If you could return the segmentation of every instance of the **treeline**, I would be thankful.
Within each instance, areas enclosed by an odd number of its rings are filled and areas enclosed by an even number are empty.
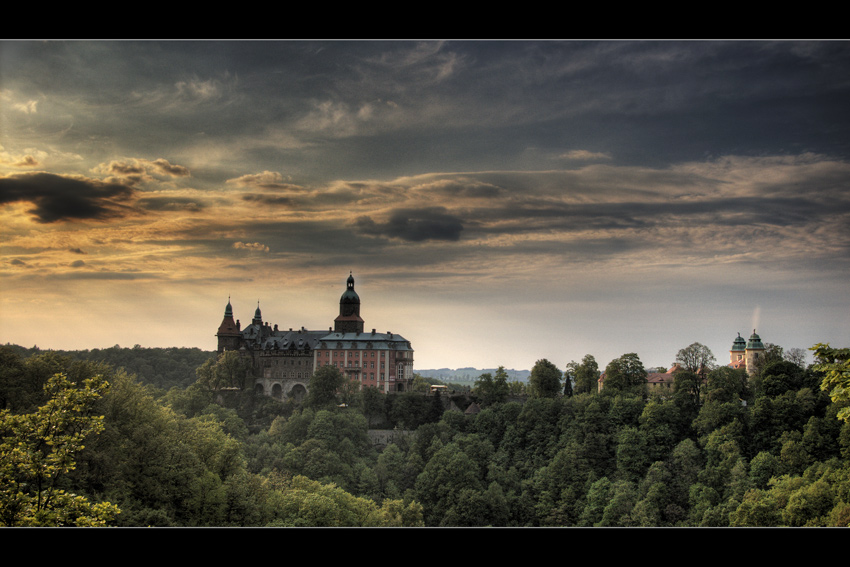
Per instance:
[[[847,402],[820,389],[835,377],[826,364],[806,367],[775,348],[752,377],[727,367],[714,368],[711,354],[693,346],[683,349],[674,389],[649,391],[641,359],[631,352],[606,365],[603,390],[596,387],[601,371],[591,355],[563,371],[543,359],[534,368],[519,402],[503,369],[480,375],[471,394],[447,399],[415,392],[389,395],[347,384],[334,367],[322,367],[311,379],[309,396],[302,403],[282,402],[234,388],[234,356],[213,357],[198,367],[197,380],[189,386],[159,390],[105,364],[42,353],[27,357],[0,347],[0,395],[8,416],[29,414],[48,400],[42,387],[54,374],[65,373],[79,388],[87,377],[103,375],[112,386],[97,400],[94,414],[103,416],[103,428],[75,454],[76,468],[60,475],[57,486],[92,503],[108,502],[121,510],[103,521],[110,525],[215,526],[315,525],[538,526],[847,526],[850,522],[850,424],[838,418]],[[368,436],[369,425],[410,431],[378,451]],[[11,436],[4,428],[4,448]]]
[[[349,477],[331,471],[347,471],[360,460],[377,464],[377,455],[368,440],[365,419],[361,413],[304,410],[317,421],[303,433],[311,435],[311,443],[290,443],[304,419],[288,405],[254,394],[251,388],[226,398],[199,380],[186,388],[173,387],[166,391],[142,384],[136,378],[105,363],[80,360],[50,352],[24,358],[15,349],[0,346],[0,478],[0,526],[76,525],[149,526],[414,526],[422,524],[422,507],[414,502],[384,497],[379,501],[353,494],[341,486]],[[330,463],[320,447],[332,443],[342,460]],[[249,432],[251,422],[261,431],[257,435]],[[320,425],[332,423],[330,431]],[[329,484],[338,476],[340,484]]]
[[[8,348],[23,357],[28,357],[48,352],[78,360],[104,362],[116,368],[123,368],[129,373],[135,375],[140,382],[152,385],[162,389],[168,389],[174,386],[185,388],[194,382],[196,378],[195,370],[216,352],[206,351],[196,348],[171,347],[167,348],[148,348],[137,345],[131,348],[117,346],[101,349],[63,351],[59,350],[43,351],[36,346],[29,348],[6,344]]]

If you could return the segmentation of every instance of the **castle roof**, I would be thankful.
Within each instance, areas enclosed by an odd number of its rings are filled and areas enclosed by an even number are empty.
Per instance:
[[[393,333],[359,333],[349,332],[345,333],[336,332],[327,334],[320,339],[323,344],[322,348],[337,349],[335,348],[358,349],[383,350],[412,350],[411,346],[409,341],[400,335]]]
[[[741,336],[739,332],[738,335],[734,340],[732,348],[729,350],[734,351],[744,351],[747,345],[745,340]]]
[[[763,349],[765,348],[760,338],[756,333],[754,328],[753,334],[750,336],[746,346],[747,349]]]

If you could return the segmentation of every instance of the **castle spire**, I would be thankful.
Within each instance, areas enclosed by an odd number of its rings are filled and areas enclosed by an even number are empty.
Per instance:
[[[360,299],[354,288],[355,281],[353,277],[353,271],[351,271],[346,283],[346,289],[340,299],[340,304],[339,315],[335,320],[335,324],[334,331],[340,333],[363,333],[364,322],[360,315]]]

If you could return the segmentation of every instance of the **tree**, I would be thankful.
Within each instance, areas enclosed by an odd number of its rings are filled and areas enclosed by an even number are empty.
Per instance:
[[[576,372],[578,368],[579,364],[574,361],[567,364],[566,369],[564,373],[564,389],[563,393],[565,397],[571,397],[573,394],[573,383],[575,382]]]
[[[679,401],[686,407],[690,407],[694,414],[698,413],[701,405],[701,391],[704,384],[704,380],[703,376],[693,371],[685,369],[680,369],[674,372],[674,381],[675,387],[674,398]]]
[[[604,384],[604,391],[610,393],[629,392],[644,396],[646,392],[647,373],[637,354],[633,353],[629,353],[611,361],[606,368],[606,374]]]
[[[474,385],[475,392],[480,396],[486,405],[491,405],[495,403],[502,403],[506,401],[509,393],[508,376],[503,366],[501,366],[497,369],[495,377],[489,373],[485,373],[479,376]]]
[[[103,526],[110,522],[120,511],[116,506],[108,502],[92,504],[85,497],[66,492],[60,488],[59,481],[75,467],[75,455],[84,448],[85,439],[90,435],[100,433],[103,428],[103,416],[92,415],[94,403],[107,391],[109,385],[100,375],[86,379],[80,387],[74,387],[65,374],[55,374],[44,387],[49,400],[32,414],[13,414],[6,410],[0,411],[0,521],[7,526]]]
[[[699,375],[704,378],[706,373],[714,369],[716,360],[710,349],[700,343],[696,342],[685,348],[679,350],[676,357],[676,361],[683,369]]]
[[[546,359],[542,359],[537,361],[532,369],[529,381],[529,393],[534,397],[541,397],[554,398],[561,390],[561,372],[555,365]]]
[[[574,392],[577,394],[594,392],[597,390],[599,375],[599,370],[598,365],[595,359],[592,355],[588,354],[583,357],[581,364],[577,366],[575,374],[575,385]]]
[[[236,351],[226,351],[208,360],[196,370],[198,383],[214,391],[223,388],[235,388],[244,389],[248,384],[248,377],[251,363],[249,359],[243,357]]]
[[[838,412],[838,418],[850,423],[850,381],[850,348],[835,349],[826,344],[819,343],[810,348],[815,352],[816,363],[813,367],[814,371],[826,373],[821,383],[821,389],[829,394],[834,403],[845,405]]]
[[[341,388],[345,382],[345,378],[336,366],[326,365],[316,370],[309,380],[308,393],[308,405],[315,407],[320,407],[335,404],[337,390]]]

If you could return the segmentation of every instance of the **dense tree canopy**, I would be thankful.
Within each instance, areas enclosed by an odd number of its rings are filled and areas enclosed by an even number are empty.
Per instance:
[[[546,359],[541,359],[536,362],[532,369],[529,381],[529,395],[536,397],[553,397],[559,394],[561,390],[561,380],[562,374],[558,368],[552,363]]]
[[[628,392],[641,394],[645,394],[646,390],[647,372],[644,367],[637,354],[633,353],[629,353],[611,361],[606,368],[604,382],[604,391],[609,394],[620,392]]]
[[[347,404],[338,404],[339,376],[319,374],[321,399],[282,403],[246,388],[239,392],[210,389],[205,383],[216,360],[199,372],[195,385],[159,390],[108,364],[50,353],[24,353],[0,348],[0,391],[6,404],[0,436],[1,516],[7,523],[146,526],[850,526],[850,423],[835,418],[849,405],[837,390],[848,359],[843,349],[816,354],[815,368],[806,369],[784,356],[769,362],[756,377],[725,366],[708,372],[698,394],[692,386],[698,376],[683,369],[674,393],[647,391],[645,369],[636,354],[626,354],[609,364],[601,396],[595,389],[595,361],[590,355],[568,369],[577,386],[572,396],[564,396],[557,380],[549,391],[529,383],[530,396],[517,389],[506,399],[501,378],[482,376],[472,395],[449,393],[439,397],[420,392],[386,394],[369,389],[351,393]],[[22,440],[36,446],[40,429],[30,419],[61,396],[49,388],[58,373],[67,376],[63,391],[84,392],[88,384],[98,392],[82,413],[66,412],[62,416],[77,422],[86,442],[78,446],[70,428],[60,428],[72,443],[57,442],[25,457],[33,462],[56,463],[56,469],[31,467],[14,450]],[[53,486],[52,508],[36,514],[39,484],[31,479],[33,470],[47,471],[40,486]],[[66,447],[70,459],[51,458],[51,447]],[[578,392],[583,370],[594,387]],[[475,399],[483,406],[477,414],[462,412]],[[97,376],[109,383],[108,391],[87,380]],[[546,376],[548,364],[539,364],[537,379]]]
[[[813,369],[824,374],[821,388],[829,394],[833,402],[844,405],[838,412],[838,417],[850,423],[850,348],[833,348],[826,344],[819,343],[812,347],[817,362]]]
[[[75,468],[75,461],[87,438],[103,431],[103,416],[94,415],[93,410],[96,400],[108,391],[109,383],[101,376],[86,378],[80,388],[73,385],[65,374],[54,374],[45,385],[47,402],[33,413],[14,414],[5,409],[0,412],[0,521],[6,526],[105,526],[119,513],[119,508],[108,502],[91,504],[87,498],[65,491],[60,483],[68,473]]]

